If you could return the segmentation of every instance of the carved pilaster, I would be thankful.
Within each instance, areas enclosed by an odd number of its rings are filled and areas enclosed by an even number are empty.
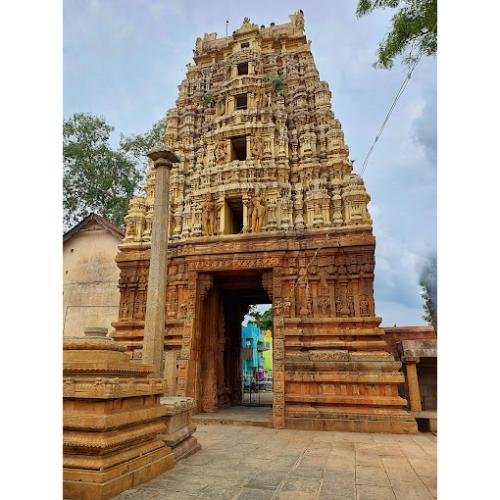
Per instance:
[[[208,293],[212,287],[213,285],[213,275],[206,273],[201,273],[198,275],[199,291],[199,296],[202,301],[207,297]]]
[[[262,284],[268,295],[270,300],[272,301],[273,299],[273,271],[264,271],[262,274]]]

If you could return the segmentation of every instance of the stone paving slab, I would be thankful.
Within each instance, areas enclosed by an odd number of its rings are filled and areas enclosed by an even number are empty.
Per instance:
[[[229,425],[218,426],[198,424],[196,436],[202,447],[199,452],[181,461],[176,467],[153,480],[121,494],[118,500],[184,500],[203,499],[226,500],[262,500],[266,499],[311,500],[420,500],[437,498],[436,448],[437,440],[435,435],[425,433],[414,435],[366,434],[342,432],[308,431]]]

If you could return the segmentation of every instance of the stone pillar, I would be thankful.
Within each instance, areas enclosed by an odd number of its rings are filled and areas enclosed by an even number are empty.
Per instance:
[[[164,377],[166,384],[167,389],[165,395],[168,396],[174,396],[176,392],[177,354],[175,350],[169,350],[165,351],[164,358]]]
[[[169,176],[172,164],[179,161],[177,157],[162,144],[154,148],[148,153],[148,157],[152,160],[155,171],[155,195],[153,213],[150,259],[144,331],[143,354],[143,363],[153,366],[153,377],[163,377],[163,362],[167,276],[168,237],[169,213]]]
[[[224,195],[220,195],[216,202],[216,214],[219,214],[219,226],[216,233],[217,235],[221,235],[225,234],[226,216],[226,204],[225,200]]]
[[[416,360],[407,360],[406,365],[406,370],[408,390],[408,394],[410,401],[410,408],[412,412],[418,412],[422,411],[421,400],[417,373]]]
[[[243,225],[242,232],[245,233],[249,232],[248,215],[248,210],[249,204],[251,201],[248,195],[249,194],[244,193],[242,196],[243,214]]]

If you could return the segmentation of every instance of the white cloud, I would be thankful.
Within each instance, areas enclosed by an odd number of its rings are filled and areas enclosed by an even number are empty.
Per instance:
[[[148,9],[153,16],[157,16],[161,17],[169,13],[177,17],[181,18],[185,18],[187,13],[187,8],[185,0],[143,0],[144,7]]]
[[[112,2],[100,0],[91,0],[87,3],[88,7],[87,11],[90,18],[96,18],[99,25],[103,24],[109,35],[109,38],[117,42],[123,42],[134,35],[136,31],[136,26],[128,15],[127,9],[116,9],[114,4]],[[92,26],[92,21],[89,22],[90,26]]]
[[[376,314],[382,317],[382,326],[412,326],[425,324],[421,316],[422,314],[421,309],[409,307],[396,301],[389,301],[379,300],[376,304]]]
[[[174,104],[178,85],[184,76],[185,64],[190,62],[195,38],[211,31],[224,32],[226,19],[230,19],[229,32],[238,27],[245,14],[258,24],[287,22],[289,14],[298,8],[292,1],[280,0],[277,5],[258,0],[246,5],[243,13],[240,4],[224,0],[212,3],[209,8],[200,0],[91,0],[85,1],[65,0],[64,18],[65,78],[65,115],[77,111],[91,111],[105,116],[116,128],[117,133],[141,133]],[[377,308],[388,322],[406,317],[422,324],[417,269],[419,260],[436,246],[435,94],[436,90],[436,60],[426,58],[418,66],[372,155],[364,176],[367,189],[372,199],[370,206],[377,243],[376,256],[377,260],[375,285]],[[373,69],[377,46],[388,28],[392,10],[383,10],[357,20],[354,13],[356,2],[334,2],[319,0],[306,13],[306,35],[313,41],[312,48],[321,79],[328,82],[333,93],[333,111],[341,122],[352,157],[361,163],[408,69],[399,63],[390,71]]]

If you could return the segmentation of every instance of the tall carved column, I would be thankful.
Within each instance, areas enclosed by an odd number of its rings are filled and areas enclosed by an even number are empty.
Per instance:
[[[161,378],[163,374],[163,363],[166,291],[167,283],[168,228],[169,220],[169,176],[172,165],[180,160],[162,144],[154,148],[148,153],[148,157],[152,160],[155,171],[155,193],[152,228],[150,260],[148,281],[142,362],[153,366],[153,376]]]

